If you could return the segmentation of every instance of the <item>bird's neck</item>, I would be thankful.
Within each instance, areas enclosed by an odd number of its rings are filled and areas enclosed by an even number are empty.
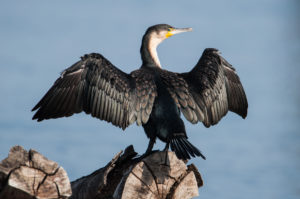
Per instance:
[[[143,63],[142,65],[145,66],[153,67],[157,67],[161,68],[161,66],[157,53],[157,47],[161,42],[161,40],[157,39],[157,38],[150,34],[145,34],[142,41],[142,45],[140,50]]]

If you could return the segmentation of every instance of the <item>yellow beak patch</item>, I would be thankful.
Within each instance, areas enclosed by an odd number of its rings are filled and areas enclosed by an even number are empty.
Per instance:
[[[175,34],[172,33],[172,29],[170,32],[169,30],[165,36],[167,37],[165,38],[167,38]]]

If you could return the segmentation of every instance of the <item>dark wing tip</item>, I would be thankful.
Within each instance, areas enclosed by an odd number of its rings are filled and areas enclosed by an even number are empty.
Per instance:
[[[30,110],[33,111],[31,112],[35,111],[39,108],[39,104],[38,104]]]
[[[241,116],[244,120],[247,116],[248,112],[248,104],[247,106],[243,112],[242,112]]]
[[[38,110],[34,115],[33,114],[32,120],[37,120],[37,122],[39,122],[43,120],[44,120],[44,118],[40,116],[40,114]]]

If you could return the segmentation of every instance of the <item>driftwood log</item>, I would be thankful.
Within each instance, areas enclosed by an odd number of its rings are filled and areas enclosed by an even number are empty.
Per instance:
[[[7,199],[16,198],[20,199],[45,198],[98,199],[130,199],[138,198],[143,199],[183,199],[192,198],[198,195],[198,187],[203,185],[201,177],[196,167],[192,164],[187,166],[182,160],[177,159],[176,155],[172,152],[156,152],[146,157],[135,158],[137,154],[134,150],[132,146],[127,147],[124,152],[120,152],[104,167],[97,170],[91,174],[76,180],[70,183],[67,175],[63,168],[56,163],[46,158],[34,150],[28,152],[18,145],[11,149],[8,157],[0,162],[0,199],[4,198]]]

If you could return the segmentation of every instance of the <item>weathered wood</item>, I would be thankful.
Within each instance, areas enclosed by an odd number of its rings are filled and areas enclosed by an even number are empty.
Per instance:
[[[76,180],[71,183],[73,193],[71,197],[73,199],[79,199],[83,198],[87,199],[102,198],[112,198],[114,191],[121,179],[123,175],[127,168],[129,168],[132,163],[132,159],[138,154],[134,150],[132,146],[130,146],[125,149],[124,154],[121,150],[105,167],[101,168],[89,175]]]
[[[188,169],[186,165],[183,161],[178,159],[174,153],[169,151],[170,152],[157,152],[145,158],[141,161],[134,165],[129,169],[128,174],[126,172],[114,194],[115,198],[125,199],[138,198],[143,199],[147,199],[154,198],[152,199],[176,198],[187,199],[192,198],[198,195],[198,186],[194,171]],[[201,177],[198,179],[202,182]],[[201,175],[197,174],[198,178]]]
[[[89,175],[81,178],[71,183],[72,195],[68,178],[64,170],[56,163],[47,159],[34,150],[26,151],[21,146],[16,146],[11,149],[8,157],[0,163],[0,199],[5,198],[9,199],[12,198],[68,198],[77,199],[81,198],[88,199],[130,199],[138,198],[143,199],[183,199],[192,198],[198,195],[198,187],[203,185],[201,176],[197,169],[193,164],[186,166],[186,163],[178,159],[173,152],[156,152],[146,157],[134,158],[137,154],[134,150],[132,146],[127,147],[124,152],[119,152],[105,167],[101,168]]]
[[[149,198],[156,199],[164,199],[179,198],[183,199],[198,196],[198,187],[202,186],[203,184],[200,174],[194,165],[187,166],[182,160],[177,159],[176,155],[172,152],[156,152],[145,158],[133,158],[136,154],[134,151],[132,145],[125,150],[124,154],[118,153],[109,164],[90,175],[82,178],[73,182],[72,185],[73,194],[71,198],[76,199],[82,198],[89,199],[95,198],[100,199],[108,198],[123,199],[132,199],[136,198],[143,199]]]
[[[71,194],[71,188],[69,180],[67,175],[63,168],[58,166],[58,164],[46,158],[34,150],[30,150],[29,153],[20,146],[16,146],[11,149],[7,158],[0,162],[0,198],[11,199],[27,199],[37,198],[41,199],[46,198],[68,198]]]

